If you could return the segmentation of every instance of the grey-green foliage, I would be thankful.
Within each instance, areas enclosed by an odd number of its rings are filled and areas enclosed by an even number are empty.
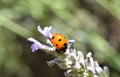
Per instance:
[[[104,0],[98,1],[100,0],[94,0],[98,3],[104,8],[108,11],[110,12],[108,13],[110,13],[117,18],[120,19],[120,0]]]
[[[0,72],[2,72],[0,75],[2,77],[12,77],[16,75],[19,77],[30,77],[30,71],[28,67],[22,62],[20,58],[22,54],[23,51],[21,46],[17,40],[16,39],[16,35],[14,33],[3,27],[0,27],[0,69],[1,67]]]

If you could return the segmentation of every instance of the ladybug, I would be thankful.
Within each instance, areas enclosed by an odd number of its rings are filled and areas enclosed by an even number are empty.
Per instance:
[[[50,40],[55,48],[56,48],[56,51],[60,52],[61,51],[65,52],[67,48],[68,44],[68,42],[66,38],[61,34],[57,33],[53,34],[51,39]]]

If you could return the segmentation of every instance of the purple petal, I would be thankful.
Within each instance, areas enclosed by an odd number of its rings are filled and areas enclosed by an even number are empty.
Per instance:
[[[39,32],[43,34],[43,35],[49,39],[52,38],[52,34],[51,31],[52,27],[51,26],[49,27],[45,27],[42,31],[42,29],[39,25],[37,28]]]
[[[34,52],[39,49],[44,50],[46,51],[44,52],[50,53],[54,52],[56,49],[53,47],[49,47],[43,44],[42,44],[33,38],[28,38],[28,42],[29,41],[34,43],[31,45],[32,52]]]
[[[38,47],[36,43],[33,43],[31,46],[32,52],[34,52],[38,50]]]
[[[34,52],[39,49],[41,49],[43,45],[39,42],[33,38],[28,38],[28,42],[29,41],[34,43],[31,45],[32,52]]]

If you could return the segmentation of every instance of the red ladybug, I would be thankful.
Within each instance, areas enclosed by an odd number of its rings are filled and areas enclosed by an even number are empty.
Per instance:
[[[56,48],[56,51],[60,52],[61,51],[65,52],[67,48],[68,44],[68,42],[66,38],[61,34],[57,33],[53,34],[51,39],[50,40],[55,48]]]

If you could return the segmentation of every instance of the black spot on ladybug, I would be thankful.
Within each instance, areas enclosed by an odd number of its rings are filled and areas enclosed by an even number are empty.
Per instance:
[[[51,38],[54,39],[56,37],[54,36]]]
[[[58,46],[58,44],[55,45]]]
[[[67,43],[64,43],[65,48],[67,45]]]
[[[59,41],[63,40],[61,39],[57,40]]]
[[[65,50],[66,52],[67,47],[66,45],[62,50],[64,54]]]

